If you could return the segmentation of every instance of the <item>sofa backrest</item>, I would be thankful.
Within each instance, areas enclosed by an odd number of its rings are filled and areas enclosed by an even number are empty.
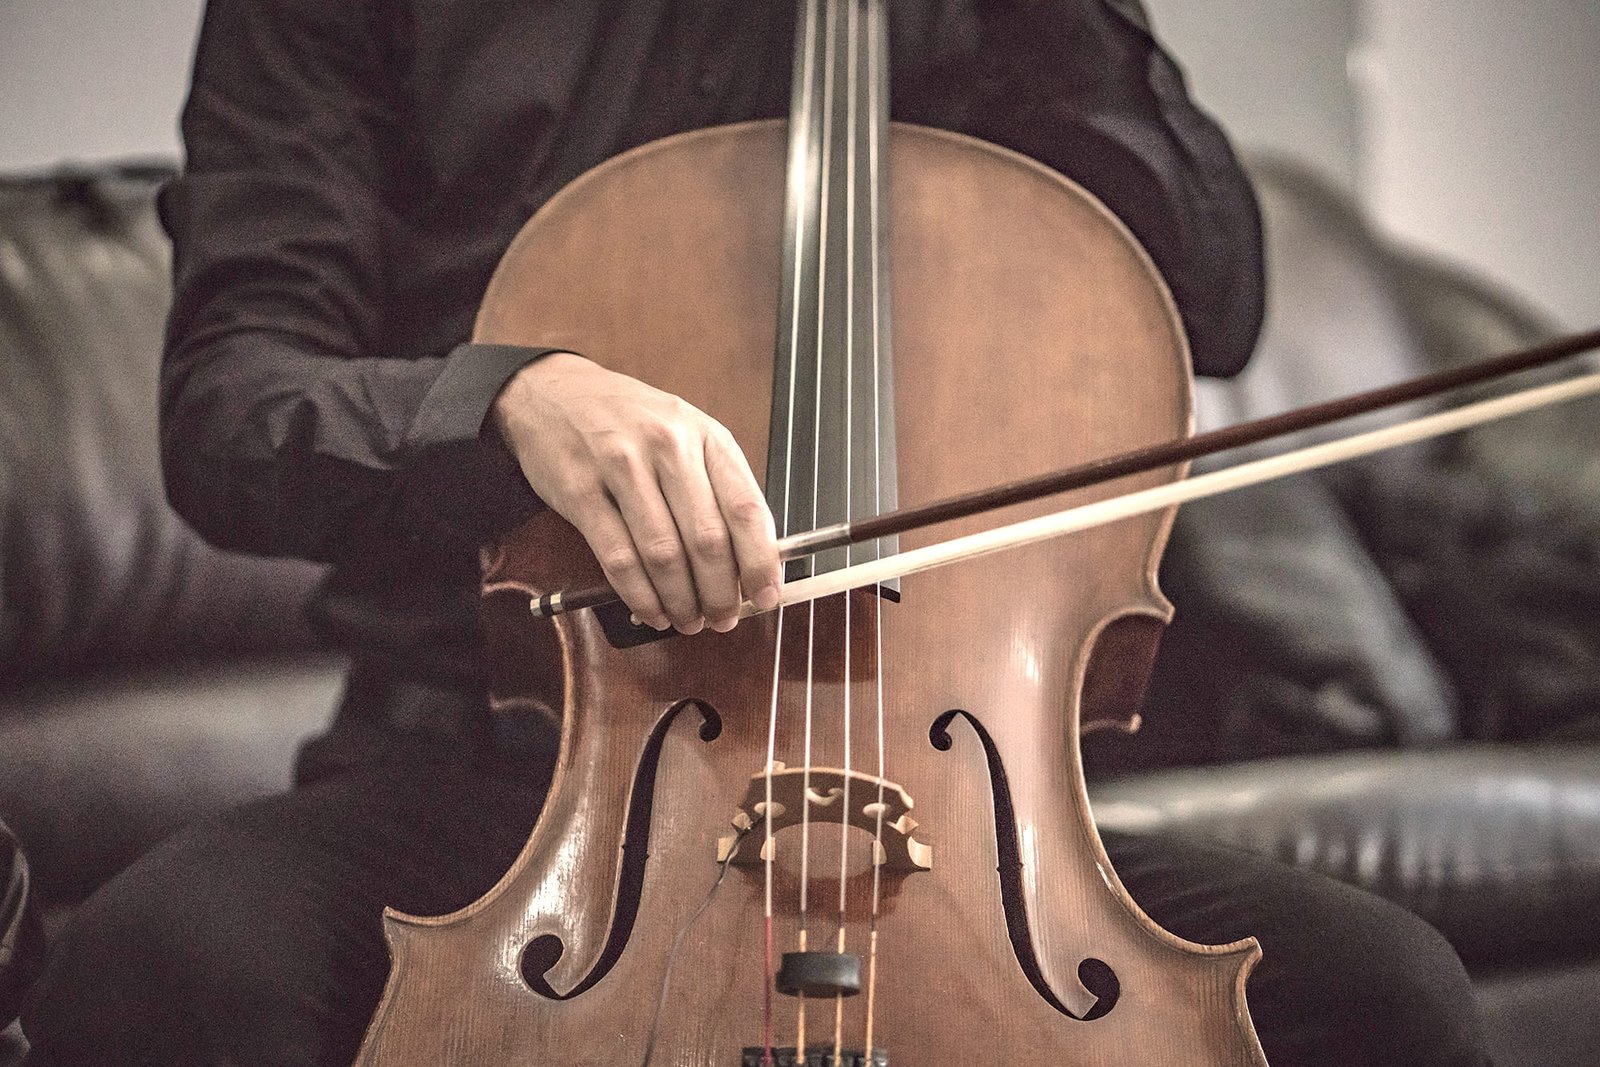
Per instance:
[[[1589,401],[1186,506],[1179,515],[1162,572],[1162,584],[1178,608],[1146,706],[1147,751],[1116,753],[1141,765],[1356,747],[1429,745],[1453,738],[1546,737],[1600,715],[1600,479],[1600,403]],[[1397,245],[1362,219],[1349,197],[1293,164],[1257,161],[1252,167],[1265,222],[1269,280],[1267,325],[1252,364],[1235,380],[1199,384],[1200,423],[1208,429],[1488,356],[1550,336],[1552,323],[1494,285]]]
[[[169,249],[153,208],[162,168],[138,168],[0,181],[0,684],[32,684],[104,668],[222,655],[275,655],[310,645],[300,608],[320,572],[298,562],[251,559],[215,551],[187,529],[166,504],[158,463],[156,380],[169,287]]]

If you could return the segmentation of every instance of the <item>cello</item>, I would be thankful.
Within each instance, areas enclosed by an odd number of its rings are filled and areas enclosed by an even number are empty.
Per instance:
[[[1089,814],[1076,742],[1086,724],[1132,725],[1131,710],[1170,608],[1154,583],[1172,507],[1074,537],[779,609],[723,634],[645,641],[624,612],[576,613],[542,623],[528,609],[553,590],[600,577],[581,536],[549,511],[484,550],[484,615],[493,705],[527,708],[561,722],[560,752],[545,809],[513,868],[480,900],[446,917],[385,914],[391,977],[358,1056],[358,1064],[958,1064],[988,1062],[1262,1065],[1243,990],[1257,944],[1193,945],[1162,930],[1138,909],[1113,872]],[[583,175],[544,205],[508,247],[479,309],[474,341],[568,349],[690,401],[729,429],[748,456],[766,458],[765,489],[781,533],[792,534],[1182,436],[1191,426],[1187,345],[1172,301],[1148,257],[1116,218],[1082,189],[1034,161],[967,137],[888,123],[885,14],[878,0],[807,0],[799,6],[791,119],[688,132],[632,150]],[[790,563],[791,579],[826,574],[899,549],[888,537]],[[1182,473],[1175,462],[1130,480],[1151,487]],[[1068,499],[1080,504],[1109,494],[1089,486]]]

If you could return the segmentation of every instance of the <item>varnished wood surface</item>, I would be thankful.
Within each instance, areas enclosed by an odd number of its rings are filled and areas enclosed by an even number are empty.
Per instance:
[[[1078,761],[1079,720],[1126,717],[1166,605],[1153,574],[1171,516],[1159,515],[907,580],[900,605],[853,594],[848,637],[842,596],[817,605],[812,763],[876,772],[876,668],[882,667],[888,778],[906,788],[933,869],[884,876],[874,1038],[893,1063],[922,1066],[1042,1062],[1080,1067],[1262,1064],[1242,992],[1256,945],[1192,946],[1156,928],[1124,893],[1091,826]],[[386,916],[394,970],[358,1062],[365,1065],[641,1064],[671,945],[717,878],[715,850],[765,759],[776,617],[618,652],[586,612],[543,623],[528,617],[526,597],[502,593],[485,604],[500,703],[531,702],[563,715],[563,750],[548,805],[517,863],[488,895],[451,917]],[[892,136],[892,244],[901,501],[909,505],[1166,440],[1189,429],[1184,342],[1173,308],[1145,256],[1101,207],[1034,162],[953,135],[897,126]],[[729,426],[759,470],[766,451],[783,170],[782,123],[701,130],[611,160],[552,200],[513,243],[484,301],[477,340],[568,347],[686,398]],[[736,866],[684,940],[667,988],[653,1064],[737,1065],[741,1049],[762,1042],[762,867]],[[612,927],[630,795],[646,741],[668,710],[688,699],[661,744],[638,915],[625,948],[598,983],[565,1001],[533,993],[518,971],[523,947],[546,934],[565,947],[545,977],[558,994],[577,988],[600,961]],[[1079,1012],[1092,1001],[1075,976],[1081,959],[1105,960],[1122,983],[1116,1008],[1088,1023],[1064,1016],[1031,985],[1006,931],[991,768],[979,735],[963,716],[952,720],[946,752],[930,741],[931,725],[955,708],[982,722],[1006,777],[1031,949],[1052,996]],[[539,591],[594,582],[599,574],[575,530],[544,514],[488,555],[489,579]],[[789,608],[784,619],[784,672],[777,759],[800,765],[807,610]],[[794,947],[798,831],[778,835],[777,950]],[[859,836],[847,885],[847,948],[866,954],[867,840]],[[814,879],[808,925],[812,947],[834,943],[839,885],[837,872]],[[809,1005],[808,1042],[832,1042],[833,1005]],[[845,1001],[844,1045],[863,1044],[865,997]],[[796,1002],[777,997],[777,1043],[794,1044]],[[706,741],[699,706],[713,708],[721,731]],[[841,716],[847,688],[853,708],[848,761]]]

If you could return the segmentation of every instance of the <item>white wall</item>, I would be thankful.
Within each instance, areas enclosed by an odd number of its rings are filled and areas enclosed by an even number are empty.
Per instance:
[[[1580,0],[1367,0],[1364,94],[1365,130],[1360,187],[1364,203],[1384,226],[1407,239],[1464,262],[1532,297],[1571,328],[1600,326],[1600,2]]]
[[[176,121],[185,90],[203,0],[0,0],[0,172],[39,170],[67,161],[97,161],[118,157],[178,156]]]
[[[1247,149],[1273,151],[1312,163],[1353,191],[1370,217],[1393,235],[1499,280],[1572,329],[1600,325],[1600,2],[1592,0],[1253,0],[1146,0],[1161,35],[1184,61],[1195,94]]]
[[[1357,0],[1145,0],[1158,34],[1179,59],[1188,76],[1191,92],[1225,127],[1238,145],[1285,155],[1312,164],[1348,189],[1354,186],[1359,171],[1361,118],[1347,72],[1347,58],[1357,37]]]

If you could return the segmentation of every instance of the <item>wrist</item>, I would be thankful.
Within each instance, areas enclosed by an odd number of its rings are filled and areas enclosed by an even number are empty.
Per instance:
[[[547,353],[518,369],[503,385],[491,402],[485,425],[486,434],[515,455],[515,424],[533,409],[538,399],[546,394],[546,386],[552,377],[571,370],[575,366],[591,363],[584,357],[566,349]]]

